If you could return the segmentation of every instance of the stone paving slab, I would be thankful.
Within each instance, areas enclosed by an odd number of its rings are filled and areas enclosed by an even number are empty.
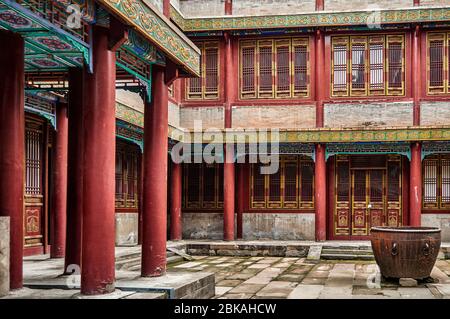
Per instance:
[[[288,299],[318,299],[324,287],[323,285],[316,285],[300,284],[288,295]]]

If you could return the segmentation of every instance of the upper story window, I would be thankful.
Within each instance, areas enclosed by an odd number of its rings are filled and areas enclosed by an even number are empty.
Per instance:
[[[331,94],[334,97],[342,97],[381,96],[388,95],[403,96],[405,88],[405,39],[404,35],[375,35],[371,36],[337,36],[332,38],[331,59],[332,57],[331,75],[332,79]]]
[[[220,65],[219,58],[219,42],[196,42],[196,45],[201,49],[201,77],[197,78],[191,78],[186,81],[187,93],[187,100],[213,99],[219,99],[219,69]]]
[[[448,72],[449,68],[449,47],[450,33],[427,33],[427,92],[432,95],[439,94],[450,93],[449,82],[449,76]]]
[[[280,39],[246,40],[240,42],[240,96],[242,99],[259,98],[284,98],[309,97],[310,79],[309,50],[309,38],[280,38]]]

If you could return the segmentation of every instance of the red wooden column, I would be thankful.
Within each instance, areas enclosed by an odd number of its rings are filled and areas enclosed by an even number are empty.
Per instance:
[[[182,240],[182,213],[181,209],[182,199],[182,165],[178,163],[172,163],[171,186],[171,201],[170,205],[171,223],[171,240]]]
[[[235,222],[234,220],[235,216],[235,177],[234,154],[234,144],[226,144],[225,147],[224,175],[224,241],[230,241],[234,240]]]
[[[315,215],[316,241],[322,241],[326,240],[326,200],[327,202],[326,194],[326,166],[325,149],[325,145],[321,144],[317,144],[315,147],[315,203],[316,213]]]
[[[165,73],[163,68],[154,67],[152,73],[152,99],[150,103],[145,102],[144,121],[143,188],[143,210],[142,265],[142,276],[146,277],[159,276],[163,275],[166,271],[167,217],[167,180],[168,158],[168,88],[165,82]]]
[[[225,0],[225,15],[232,15],[232,0]]]
[[[238,169],[237,176],[238,174],[237,181],[237,238],[242,240],[243,236],[243,223],[244,201],[244,196],[245,170],[245,165],[246,164],[242,163],[237,165],[237,171]]]
[[[65,273],[70,265],[76,265],[81,267],[82,229],[83,197],[83,148],[84,144],[83,137],[83,120],[82,111],[83,101],[82,97],[83,93],[83,69],[70,69],[69,76],[68,135],[68,144],[67,177],[68,181],[67,186],[67,224],[65,252]],[[71,268],[68,274],[74,270]]]
[[[93,74],[84,73],[83,99],[84,155],[83,202],[82,259],[81,286],[81,294],[91,295],[107,293],[114,290],[115,266],[115,171],[115,83],[116,76],[115,53],[109,49],[109,30],[99,27],[93,27]]]
[[[163,15],[168,18],[170,18],[170,9],[171,7],[170,0],[163,0]]]
[[[54,167],[53,180],[52,214],[52,235],[51,258],[63,258],[65,254],[66,231],[67,207],[67,171],[68,149],[68,108],[66,103],[60,103],[56,110],[57,125],[56,130],[54,150]]]
[[[325,55],[324,50],[325,46],[324,35],[321,30],[317,30],[316,37],[316,44],[315,67],[315,88],[316,110],[316,127],[324,127],[324,107],[325,91],[325,87],[324,83],[326,82],[324,69]]]
[[[413,0],[413,5],[416,6],[420,6],[420,0]]]
[[[413,125],[418,126],[420,125],[420,108],[421,86],[421,66],[420,37],[420,27],[418,24],[415,28],[413,35],[413,50],[412,54],[413,72],[411,72],[412,76],[412,81],[413,101],[414,105],[413,114]]]
[[[411,226],[421,226],[421,217],[422,195],[422,171],[421,152],[422,154],[421,144],[417,142],[411,144],[411,151],[410,174],[410,208],[409,206],[410,214],[410,218],[409,218]]]
[[[224,149],[225,153],[224,168],[224,229],[224,240],[229,241],[234,240],[235,222],[234,218],[235,216],[235,175],[234,152],[234,144],[225,144]],[[232,39],[229,33],[225,33],[226,48],[225,57],[225,67],[226,71],[225,82],[225,128],[232,128],[232,104],[235,99],[236,86],[235,84],[236,80],[234,76],[233,67],[233,52]]]
[[[316,11],[323,11],[324,9],[324,0],[316,0]]]
[[[4,48],[0,53],[0,173],[0,216],[10,216],[10,288],[15,290],[23,287],[23,227],[24,193],[24,79],[24,40],[17,34],[6,31],[0,31],[0,41]]]

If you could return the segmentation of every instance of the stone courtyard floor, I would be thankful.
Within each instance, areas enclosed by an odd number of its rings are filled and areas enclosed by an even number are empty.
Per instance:
[[[381,282],[378,266],[372,261],[334,261],[322,260],[316,264],[310,264],[304,258],[282,257],[232,257],[210,256],[193,256],[193,260],[180,262],[169,266],[168,274],[185,273],[191,273],[195,275],[203,273],[214,273],[216,285],[214,298],[221,299],[261,299],[272,298],[305,299],[333,299],[337,298],[352,299],[397,298],[417,298],[421,299],[444,298],[450,298],[450,260],[438,260],[432,272],[433,283],[420,283],[410,280],[404,280],[400,283]],[[46,259],[37,259],[25,261],[24,273],[26,278],[44,280],[51,278],[61,272],[62,260]],[[6,298],[73,298],[77,291],[60,289],[35,289],[25,288],[11,294]],[[144,294],[140,293],[134,294],[116,291],[116,293],[106,297],[111,299],[132,298],[146,299],[165,298],[160,294],[150,293]],[[116,271],[116,278],[139,278],[139,271]]]
[[[215,273],[216,287],[216,298],[223,299],[254,299],[277,298],[302,299],[329,299],[338,298],[353,299],[396,298],[417,298],[421,299],[444,298],[450,298],[450,260],[438,260],[432,272],[433,283],[420,283],[410,280],[402,280],[403,283],[382,282],[378,267],[375,262],[367,261],[327,261],[323,260],[317,264],[307,264],[304,258],[258,257],[242,257],[194,256],[194,261],[186,262],[171,266],[171,271],[189,271],[198,272],[205,271]]]

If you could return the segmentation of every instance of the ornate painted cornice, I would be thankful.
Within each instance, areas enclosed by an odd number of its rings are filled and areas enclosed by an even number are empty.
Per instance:
[[[122,120],[126,122],[142,128],[144,125],[144,114],[124,104],[117,102],[116,103],[116,118]]]
[[[329,129],[325,128],[317,129],[295,130],[279,130],[279,143],[343,143],[366,142],[402,142],[425,141],[441,141],[450,140],[450,126],[441,126],[437,127],[408,127],[388,128],[366,129]],[[226,140],[229,142],[239,143],[241,141],[246,141],[246,143],[267,142],[271,142],[272,136],[270,130],[263,131],[259,131],[263,133],[258,135],[258,131],[253,129],[244,130],[238,129],[229,129],[217,131],[208,130],[207,138],[202,137],[202,143],[206,143],[211,142],[211,136],[217,140],[215,133],[222,134],[226,133]],[[184,138],[184,142],[197,141],[194,132],[188,132]]]
[[[260,29],[285,28],[314,27],[345,26],[355,26],[373,24],[389,24],[450,21],[450,7],[420,8],[414,8],[373,11],[354,11],[332,12],[320,12],[285,15],[245,16],[231,16],[211,17],[189,18],[185,17],[176,9],[172,6],[171,15],[172,20],[185,32],[221,30]]]
[[[169,57],[181,65],[183,69],[191,74],[200,76],[200,52],[196,46],[186,37],[182,33],[178,31],[176,26],[172,24],[169,20],[162,16],[148,3],[141,0],[98,0],[106,9],[120,17],[126,22],[135,27],[138,32],[150,41]]]

